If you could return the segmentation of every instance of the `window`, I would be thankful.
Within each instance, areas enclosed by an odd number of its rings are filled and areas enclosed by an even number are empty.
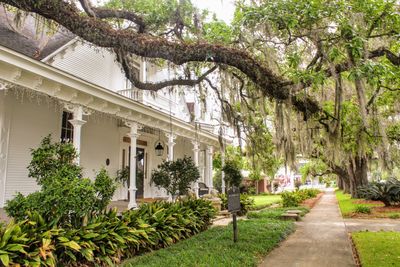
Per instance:
[[[62,115],[62,119],[61,138],[61,142],[69,142],[73,140],[73,125],[68,121],[72,119],[73,119],[73,114],[69,112],[64,111]]]

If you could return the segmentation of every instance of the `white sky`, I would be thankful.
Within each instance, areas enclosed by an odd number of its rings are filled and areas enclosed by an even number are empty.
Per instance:
[[[233,18],[235,6],[234,5],[234,0],[192,0],[192,3],[196,5],[198,7],[202,9],[207,9],[212,12],[216,14],[218,18],[223,20],[227,23],[231,22]],[[100,4],[106,2],[106,0],[92,0],[92,3],[95,3]]]
[[[232,21],[234,13],[235,6],[234,5],[234,0],[192,0],[192,3],[196,5],[198,7],[202,9],[207,9],[212,12],[216,14],[218,18],[223,20],[228,23]]]

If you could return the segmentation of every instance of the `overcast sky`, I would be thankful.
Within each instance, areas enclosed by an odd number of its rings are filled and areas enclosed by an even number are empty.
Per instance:
[[[227,22],[228,23],[230,23],[233,18],[234,10],[234,0],[192,0],[192,4],[193,3],[197,6],[202,9],[207,9],[212,12],[216,13],[217,17]]]

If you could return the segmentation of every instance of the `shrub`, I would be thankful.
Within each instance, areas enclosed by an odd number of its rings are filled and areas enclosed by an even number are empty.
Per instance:
[[[245,194],[241,194],[240,197],[240,201],[241,209],[238,213],[239,216],[243,216],[247,214],[248,211],[252,209],[253,206],[254,208],[254,199],[249,196],[250,195]],[[221,199],[221,205],[222,209],[227,209],[228,207],[228,202],[227,195],[225,194],[219,194],[219,198]]]
[[[77,154],[71,144],[59,143],[52,143],[49,136],[43,139],[39,148],[32,150],[32,160],[28,168],[30,176],[36,179],[41,186],[41,190],[37,192],[24,196],[18,192],[15,198],[7,202],[5,209],[8,215],[19,221],[27,219],[28,213],[36,212],[49,222],[59,225],[71,225],[77,227],[81,225],[84,217],[92,216],[101,212],[105,209],[112,197],[116,188],[113,182],[104,169],[99,172],[96,177],[94,182],[87,178],[82,178],[81,168],[73,163],[74,158]]]
[[[355,211],[356,213],[371,214],[371,208],[367,206],[363,205],[358,205],[355,207]]]
[[[182,159],[178,159],[175,161],[165,161],[159,165],[157,170],[153,170],[151,178],[151,183],[154,183],[157,187],[161,187],[167,190],[168,193],[172,195],[173,199],[175,200],[177,196],[187,194],[190,187],[190,184],[196,181],[200,178],[200,174],[198,169],[191,158],[186,156]]]
[[[384,202],[385,206],[389,206],[400,203],[400,181],[394,178],[391,178],[386,181],[374,182],[366,186],[358,188],[358,193],[360,197],[365,199],[379,201]]]
[[[225,164],[222,169],[223,172],[224,170],[225,176],[225,180],[228,186],[229,187],[230,187],[234,186],[239,187],[243,179],[241,172],[241,169],[238,163],[238,162],[231,160],[227,160],[225,163]]]
[[[126,211],[121,216],[117,216],[116,210],[91,217],[86,225],[78,228],[72,228],[50,227],[38,213],[29,214],[26,220],[16,223],[12,222],[4,228],[0,228],[0,262],[5,266],[12,265],[39,266],[113,266],[118,263],[124,258],[133,256],[141,252],[167,246],[182,239],[189,237],[207,228],[215,214],[211,202],[200,200],[190,200],[173,204],[162,202],[143,205],[137,210]]]
[[[400,214],[398,213],[392,213],[394,214],[390,214],[389,217],[391,219],[399,219],[400,218]]]
[[[51,135],[49,135],[43,139],[37,149],[31,149],[31,153],[32,159],[28,167],[28,176],[36,179],[37,184],[43,186],[51,183],[55,175],[59,175],[66,178],[78,178],[82,177],[82,168],[75,164],[74,160],[76,159],[77,153],[72,144],[68,143],[62,143],[60,142],[52,143]]]
[[[307,199],[313,198],[317,196],[320,192],[318,189],[300,189],[302,190],[297,190],[292,192],[286,191],[281,194],[282,198],[282,203],[283,207],[296,207],[300,205],[300,203],[301,203]]]
[[[281,194],[282,199],[282,203],[283,207],[297,207],[302,201],[302,199],[300,195],[295,192],[290,192],[286,191]]]

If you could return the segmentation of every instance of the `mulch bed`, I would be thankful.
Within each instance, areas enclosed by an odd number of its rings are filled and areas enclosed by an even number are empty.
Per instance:
[[[356,200],[354,201],[353,202],[353,203],[358,204],[371,204],[382,205],[384,204],[380,201],[366,200]]]
[[[348,217],[355,218],[365,219],[372,218],[390,218],[390,216],[389,215],[393,213],[399,213],[400,215],[400,205],[396,205],[398,206],[391,206],[387,207],[383,206],[371,207],[371,214],[356,213],[354,212],[349,214]],[[382,204],[382,202],[376,201],[371,201],[368,203],[373,204]],[[361,202],[357,201],[356,203],[364,203],[366,202]],[[398,219],[396,218],[391,218],[392,219]]]
[[[314,207],[316,203],[317,203],[324,193],[322,192],[318,194],[315,198],[309,199],[306,200],[302,202],[301,206],[302,206],[306,207],[310,209]]]

